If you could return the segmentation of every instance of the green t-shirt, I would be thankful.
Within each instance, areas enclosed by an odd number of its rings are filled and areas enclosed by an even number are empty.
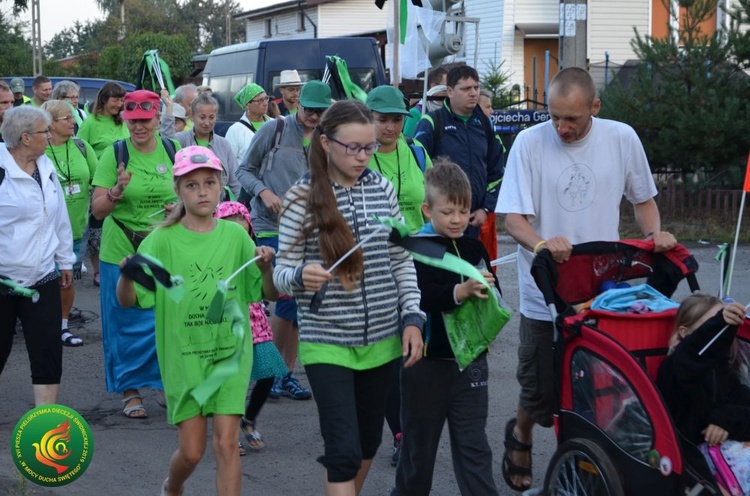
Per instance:
[[[414,232],[420,229],[424,224],[424,220],[421,210],[421,206],[425,198],[424,176],[409,146],[403,138],[399,138],[396,149],[388,153],[375,153],[370,160],[368,167],[377,171],[391,182],[396,190],[400,210],[410,231]],[[432,168],[432,163],[425,150],[426,168]],[[421,146],[416,140],[416,145]]]
[[[397,335],[366,346],[358,347],[351,347],[329,344],[304,342],[300,342],[298,348],[300,363],[304,365],[315,364],[332,364],[355,370],[368,370],[392,361],[401,356],[402,348],[401,337]]]
[[[62,145],[55,146],[47,145],[45,152],[54,165],[57,176],[63,188],[74,240],[81,239],[83,235],[88,219],[88,212],[90,201],[91,179],[94,175],[98,163],[96,155],[92,147],[83,140],[87,152],[85,158],[71,137]]]
[[[253,340],[248,319],[247,303],[260,301],[262,297],[262,275],[255,263],[247,268],[231,281],[232,290],[228,293],[228,298],[236,298],[240,302],[246,330],[239,372],[228,379],[201,408],[190,393],[214,370],[214,361],[231,356],[240,344],[231,332],[231,322],[225,317],[219,324],[209,323],[205,320],[206,312],[217,290],[217,282],[228,277],[245,262],[254,256],[255,246],[245,230],[236,223],[219,220],[215,229],[208,233],[195,233],[178,224],[157,229],[143,241],[137,252],[156,257],[171,274],[183,276],[185,294],[179,302],[172,300],[160,285],[153,293],[136,284],[137,303],[142,308],[155,307],[155,337],[158,360],[168,406],[167,419],[170,424],[176,424],[200,414],[206,416],[213,414],[242,415],[252,367]]]
[[[117,264],[126,256],[132,254],[134,250],[131,242],[112,219],[113,216],[133,231],[148,231],[155,224],[163,220],[164,216],[158,213],[165,205],[176,201],[172,171],[172,163],[160,139],[156,140],[156,148],[150,153],[145,154],[137,150],[128,138],[127,143],[129,158],[126,170],[132,176],[123,194],[123,198],[116,205],[113,211],[104,221],[100,254],[100,259],[108,263]],[[114,147],[110,146],[101,157],[92,185],[108,189],[117,183],[117,168]],[[175,149],[179,150],[180,146],[175,141]]]
[[[194,139],[196,144],[199,146],[206,147],[208,147],[210,142],[209,140],[202,140],[195,137]]]
[[[100,161],[104,152],[107,148],[112,148],[112,143],[129,137],[129,131],[125,123],[117,125],[112,117],[99,115],[90,115],[79,128],[77,136],[90,144],[96,153],[97,157]]]

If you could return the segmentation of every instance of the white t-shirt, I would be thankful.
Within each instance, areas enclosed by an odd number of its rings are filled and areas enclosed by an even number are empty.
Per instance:
[[[551,121],[533,127],[519,133],[511,149],[496,209],[498,213],[513,213],[525,215],[537,234],[544,239],[564,235],[573,244],[594,241],[610,241],[619,239],[620,202],[623,195],[633,204],[645,202],[655,196],[657,192],[644,150],[636,133],[630,126],[616,121],[593,118],[592,126],[585,138],[567,145],[559,139]],[[521,314],[529,318],[550,321],[551,316],[530,273],[533,253],[518,245],[518,265]]]

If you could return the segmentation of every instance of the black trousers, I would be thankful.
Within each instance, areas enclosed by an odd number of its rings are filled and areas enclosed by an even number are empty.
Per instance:
[[[12,349],[16,320],[20,318],[30,363],[32,384],[46,385],[60,383],[62,372],[61,310],[60,288],[58,278],[34,288],[39,292],[40,298],[36,304],[29,298],[16,295],[0,294],[0,374],[2,372]]]
[[[392,493],[401,496],[427,496],[431,492],[435,460],[442,430],[447,419],[449,429],[453,466],[460,493],[465,496],[490,496],[499,494],[492,474],[492,454],[485,431],[488,411],[488,370],[485,352],[461,372],[455,361],[423,359],[413,366],[401,370],[402,414],[402,451],[396,474],[396,490]]]

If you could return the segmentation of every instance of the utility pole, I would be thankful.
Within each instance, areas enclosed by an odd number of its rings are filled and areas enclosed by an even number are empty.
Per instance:
[[[225,25],[226,36],[225,45],[232,45],[231,32],[231,12],[230,8],[231,0],[226,0],[226,27]]]
[[[40,0],[32,0],[31,3],[32,25],[32,37],[33,59],[33,74],[35,77],[41,75],[43,70],[42,65],[41,33],[40,22]]]
[[[586,42],[587,32],[587,21],[588,15],[587,0],[560,0],[559,21],[559,52],[560,69],[571,67],[578,67],[586,69],[587,65],[587,46]]]

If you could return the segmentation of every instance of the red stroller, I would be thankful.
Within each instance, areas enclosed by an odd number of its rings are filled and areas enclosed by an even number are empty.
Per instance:
[[[681,437],[673,425],[670,415],[654,382],[660,365],[666,355],[676,310],[641,314],[626,314],[589,309],[577,315],[571,306],[592,300],[604,281],[620,282],[640,278],[667,296],[671,296],[681,280],[686,277],[692,292],[698,289],[695,273],[699,267],[696,261],[684,247],[678,246],[666,253],[654,253],[653,241],[594,242],[576,245],[569,262],[556,264],[548,250],[542,250],[532,264],[532,275],[543,294],[555,322],[555,370],[559,371],[560,383],[557,391],[555,424],[558,446],[547,469],[544,485],[545,495],[705,495],[721,493],[697,447]],[[739,332],[741,353],[746,361],[750,355],[750,326],[747,319]]]

